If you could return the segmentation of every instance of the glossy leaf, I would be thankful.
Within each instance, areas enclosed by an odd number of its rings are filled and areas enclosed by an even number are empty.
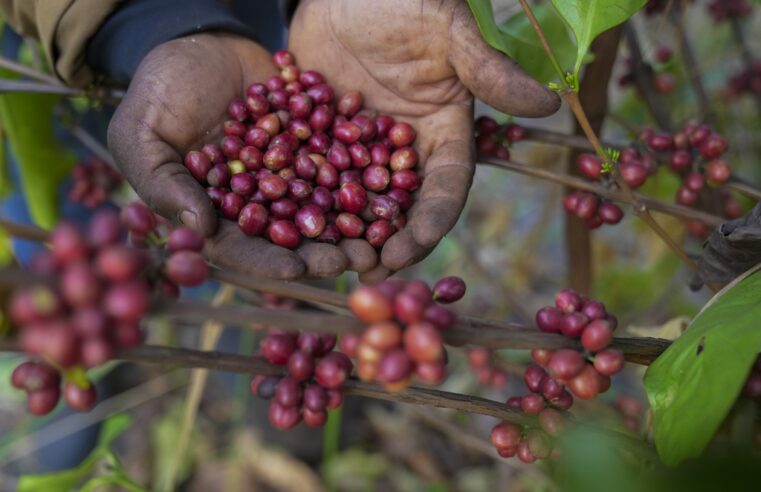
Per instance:
[[[501,26],[501,32],[508,37],[506,41],[513,51],[512,57],[533,77],[541,82],[546,83],[557,79],[558,75],[528,19],[523,10],[519,10]],[[572,67],[575,59],[575,48],[573,40],[561,17],[548,5],[540,4],[531,8],[562,70],[568,70]]]
[[[758,321],[761,316],[761,273],[755,272],[741,279],[715,296],[695,318],[684,334],[671,345],[647,370],[644,382],[654,417],[653,431],[656,447],[661,458],[666,464],[678,464],[686,459],[700,455],[709,443],[736,400],[761,347],[761,332],[758,328]]]
[[[499,26],[495,22],[491,2],[487,0],[467,0],[484,39],[493,47],[511,57],[533,77],[545,84],[559,77],[526,16],[521,9]],[[565,69],[573,66],[575,51],[572,39],[563,21],[553,9],[546,5],[536,5],[532,9],[561,67]]]
[[[577,75],[592,41],[600,34],[628,19],[644,6],[647,0],[552,0],[552,4],[564,19],[574,34],[577,42],[577,51],[573,74]]]
[[[76,160],[75,156],[58,141],[53,132],[53,110],[61,96],[20,93],[2,93],[0,97],[0,124],[4,130],[7,143],[20,168],[21,187],[32,218],[37,225],[46,228],[53,228],[58,218],[58,203],[59,187],[64,178],[68,175]],[[0,70],[0,75],[6,78],[14,78],[14,74],[6,70]]]

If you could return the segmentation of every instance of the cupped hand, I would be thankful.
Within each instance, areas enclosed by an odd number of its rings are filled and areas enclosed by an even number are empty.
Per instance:
[[[260,237],[248,237],[241,232],[236,223],[217,217],[217,212],[202,186],[192,177],[182,163],[185,153],[209,143],[218,143],[222,137],[222,123],[228,119],[227,108],[230,101],[243,95],[248,84],[264,80],[277,72],[269,53],[253,41],[229,34],[199,34],[167,42],[153,49],[142,62],[109,126],[108,135],[109,146],[124,175],[144,201],[159,214],[194,228],[207,236],[206,254],[215,263],[226,268],[274,278],[293,279],[303,275],[336,276],[345,270],[348,264],[346,257],[339,247],[305,241],[299,249],[292,251],[275,245]]]
[[[340,94],[350,90],[360,90],[365,98],[365,106],[412,124],[417,131],[416,147],[422,164],[423,183],[409,212],[407,226],[390,238],[383,247],[379,265],[363,273],[362,280],[377,280],[424,258],[455,224],[465,204],[475,169],[475,153],[472,145],[474,96],[500,111],[518,116],[539,117],[554,113],[561,105],[558,96],[534,80],[512,61],[485,43],[465,0],[381,0],[370,2],[351,0],[301,0],[290,28],[289,47],[301,69],[319,70]],[[345,249],[350,265],[372,265],[364,255],[366,249],[355,245],[353,252]]]

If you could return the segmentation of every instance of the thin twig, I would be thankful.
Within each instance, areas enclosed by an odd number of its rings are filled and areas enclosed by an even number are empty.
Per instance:
[[[77,124],[74,124],[66,126],[70,133],[78,140],[89,150],[99,158],[108,164],[113,168],[117,168],[115,160],[107,148],[102,144],[91,134],[86,130]]]
[[[53,76],[4,57],[0,57],[0,67],[10,70],[19,74],[50,85],[54,85],[63,86],[60,80]]]
[[[16,80],[0,79],[0,93],[11,92],[36,93],[41,94],[54,94],[70,96],[81,96],[85,95],[84,91],[62,85],[56,85],[48,83],[40,82]]]
[[[482,163],[516,172],[580,190],[589,191],[612,200],[624,203],[632,204],[632,202],[622,191],[613,189],[579,178],[537,167],[511,161],[507,161],[489,157],[479,157]],[[713,226],[726,222],[726,220],[718,216],[680,205],[661,201],[637,193],[633,193],[634,198],[640,203],[644,204],[651,209],[665,214],[691,220],[695,220]]]

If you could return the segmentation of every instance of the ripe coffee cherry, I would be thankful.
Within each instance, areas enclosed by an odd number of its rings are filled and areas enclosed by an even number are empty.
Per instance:
[[[402,341],[402,331],[398,324],[390,321],[381,321],[373,324],[365,330],[360,341],[381,352],[387,351],[399,346]]]
[[[321,386],[314,384],[309,384],[304,391],[303,398],[304,407],[314,412],[319,412],[324,411],[328,402],[328,397],[326,391]]]
[[[268,400],[274,397],[277,386],[281,378],[279,377],[265,377],[256,387],[256,395],[260,398]],[[252,390],[254,384],[252,380]]]
[[[581,338],[582,347],[591,352],[598,352],[610,344],[613,338],[613,332],[608,321],[603,319],[599,319],[589,323],[584,329]]]
[[[521,408],[524,413],[531,415],[538,415],[545,406],[544,400],[541,396],[534,394],[529,394],[531,395],[526,395],[521,398]]]
[[[439,331],[433,324],[423,321],[418,323],[414,323],[408,326],[404,332],[404,345],[407,353],[412,360],[418,363],[435,362],[441,360],[444,351],[442,338]]]
[[[483,134],[476,137],[475,141],[477,154],[480,156],[493,156],[496,152],[499,145],[497,141],[493,135],[489,134]]]
[[[669,162],[669,165],[671,169],[677,172],[681,172],[689,169],[691,165],[693,160],[692,155],[689,151],[685,150],[678,150],[673,153]]]
[[[203,249],[204,241],[202,236],[196,231],[188,227],[179,227],[171,231],[167,239],[167,246],[172,252],[183,250],[197,251],[199,252]]]
[[[114,282],[119,282],[123,280],[128,280],[136,276],[146,264],[146,258],[142,251],[126,246],[110,246],[101,250],[95,261],[95,268],[99,275]]]
[[[699,146],[699,151],[702,156],[707,159],[715,159],[721,156],[727,149],[728,145],[725,139],[719,135],[714,134],[706,138]]]
[[[380,219],[370,224],[366,229],[365,238],[370,245],[376,248],[381,248],[390,237],[396,232],[396,228],[388,221],[384,219]]]
[[[568,386],[572,393],[578,398],[585,400],[590,400],[596,398],[601,391],[601,381],[600,376],[593,366],[588,364],[585,364],[581,371],[569,381]]]
[[[560,327],[562,335],[569,337],[577,337],[581,336],[583,330],[589,321],[587,317],[580,313],[571,313],[566,315],[561,320]]]
[[[531,357],[534,362],[543,367],[547,365],[552,354],[552,351],[547,350],[543,349],[533,349],[531,352]]]
[[[605,349],[595,355],[594,367],[601,375],[611,376],[616,374],[623,369],[624,361],[623,355],[620,351],[613,349]]]
[[[266,232],[272,242],[279,246],[290,249],[294,249],[299,246],[301,240],[301,236],[298,229],[294,223],[287,220],[275,220],[270,222]]]
[[[96,213],[90,220],[87,229],[87,238],[89,242],[93,247],[97,248],[117,243],[123,235],[119,217],[115,212],[109,211],[102,211]],[[47,258],[52,259],[54,255],[50,254]]]
[[[372,286],[360,286],[352,292],[348,298],[348,306],[356,316],[366,323],[374,323],[391,319],[393,315],[393,307],[391,302],[388,297],[384,295],[378,287]]]
[[[207,155],[199,151],[191,151],[186,156],[184,160],[184,164],[194,178],[198,181],[203,184],[206,182],[206,176],[211,168],[212,166],[211,162]]]
[[[556,294],[555,299],[555,305],[562,313],[572,313],[582,308],[582,299],[577,293],[570,289],[563,289]]]
[[[684,186],[689,189],[696,193],[700,191],[703,187],[705,181],[703,175],[698,173],[693,172],[687,175],[684,180]]]
[[[503,421],[492,429],[490,436],[492,444],[497,450],[517,448],[522,439],[522,434],[521,430],[517,425]]]
[[[295,220],[296,225],[300,233],[307,238],[316,238],[322,233],[326,225],[326,220],[323,211],[316,205],[309,204],[303,207],[296,213]]]
[[[365,228],[364,223],[357,215],[347,213],[340,213],[336,219],[335,223],[338,229],[343,236],[349,238],[358,238],[363,236]]]
[[[220,207],[223,216],[231,220],[235,220],[238,216],[241,210],[245,204],[245,200],[238,194],[231,192],[224,195]]]
[[[413,364],[408,354],[402,349],[395,349],[386,353],[381,360],[378,366],[378,370],[377,379],[383,383],[396,383],[406,381],[412,372],[413,368]]]
[[[416,133],[412,126],[407,123],[402,122],[398,122],[391,127],[388,132],[388,139],[394,147],[399,148],[411,145],[414,141],[416,137]]]
[[[62,294],[66,300],[70,305],[77,306],[87,305],[96,301],[99,296],[101,289],[99,282],[94,272],[89,263],[81,261],[67,266],[62,273],[60,279],[60,285]]]
[[[257,236],[262,234],[267,226],[269,215],[265,207],[260,204],[254,203],[247,203],[241,210],[238,217],[238,224],[241,230],[246,234],[252,236]]]
[[[363,97],[361,93],[357,91],[349,91],[342,96],[336,103],[336,111],[340,114],[349,118],[355,115],[360,109],[363,103]]]
[[[208,266],[202,255],[196,251],[190,251],[186,250],[176,252],[171,255],[167,261],[164,271],[167,277],[173,282],[178,285],[190,287],[198,286],[204,282],[208,274]]]
[[[626,184],[633,189],[636,189],[643,185],[647,178],[648,173],[646,168],[639,164],[631,163],[623,163],[619,165],[619,173]]]
[[[729,178],[731,174],[731,167],[725,161],[716,159],[708,163],[705,170],[707,179],[712,183],[719,184],[726,182]]]
[[[88,368],[96,367],[101,365],[114,357],[114,349],[111,343],[107,340],[101,337],[88,337],[80,343],[80,358],[83,365]]]
[[[524,372],[524,381],[527,387],[531,392],[536,393],[540,392],[541,388],[541,384],[543,380],[547,375],[543,368],[533,364],[528,366]]]
[[[271,424],[274,427],[281,430],[287,430],[293,428],[300,422],[301,418],[300,409],[295,406],[287,407],[280,404],[273,400],[270,404],[268,411],[268,418]]]
[[[593,180],[598,180],[601,176],[602,166],[602,162],[596,155],[590,154],[583,154],[578,157],[577,164],[580,171],[587,177]]]
[[[74,262],[80,260],[84,260],[88,255],[89,251],[85,237],[77,227],[76,225],[65,222],[58,224],[51,234],[52,253],[60,263]],[[128,210],[129,206],[123,210]],[[130,226],[125,222],[128,227]]]
[[[447,330],[456,322],[456,315],[445,307],[432,303],[426,307],[423,316],[424,320],[433,324],[440,330]]]
[[[84,412],[88,411],[94,407],[97,399],[97,396],[95,388],[92,384],[87,388],[83,388],[72,382],[68,382],[64,384],[63,393],[63,397],[70,408],[76,411]]]
[[[391,190],[385,195],[391,198],[398,202],[402,211],[406,211],[412,206],[413,202],[412,196],[407,191],[397,188]]]
[[[303,419],[305,424],[310,427],[314,428],[318,428],[324,426],[327,420],[327,412],[323,410],[316,412],[306,408],[303,411]]]
[[[477,118],[475,122],[475,129],[476,133],[481,134],[491,134],[496,133],[499,129],[499,124],[493,118],[488,116],[482,115]]]
[[[421,300],[421,296],[417,296],[412,293],[406,291],[397,295],[393,302],[394,316],[400,321],[405,324],[415,323],[423,319],[426,306],[429,304],[430,300]]]
[[[274,398],[275,402],[285,407],[293,407],[301,404],[302,396],[302,392],[301,385],[294,379],[290,377],[282,378],[275,389]]]
[[[583,314],[591,321],[603,318],[607,315],[604,305],[601,302],[593,300],[585,300],[582,305],[581,312]]]
[[[228,186],[230,181],[231,176],[229,166],[226,164],[216,164],[207,172],[206,180],[210,186],[224,188]]]
[[[558,378],[562,380],[568,380],[579,374],[586,365],[584,359],[577,351],[569,349],[560,349],[553,352],[547,363],[547,368]]]
[[[618,223],[622,220],[624,214],[620,207],[612,203],[608,202],[603,202],[600,206],[597,211],[600,218],[603,222],[609,224],[614,225]]]
[[[676,202],[681,205],[690,206],[694,205],[698,202],[699,196],[696,192],[690,189],[685,186],[681,186],[677,191]]]
[[[387,196],[376,196],[370,203],[370,210],[374,216],[380,219],[393,220],[400,214],[400,208],[398,202]]]
[[[248,117],[248,112],[245,103],[239,99],[235,99],[231,101],[228,107],[228,114],[235,120],[240,122],[245,121]]]
[[[389,163],[392,171],[397,171],[414,168],[418,163],[418,153],[411,147],[403,147],[398,149],[391,154]]]
[[[511,123],[506,126],[504,134],[505,138],[511,143],[519,141],[524,139],[526,132],[525,128],[515,123]]]
[[[270,214],[273,219],[294,219],[299,209],[297,204],[292,200],[286,198],[282,198],[272,202],[270,205]]]
[[[535,319],[538,328],[542,331],[550,333],[560,333],[562,320],[563,316],[559,310],[553,307],[545,307],[537,311]]]
[[[106,313],[120,321],[131,322],[140,320],[149,307],[150,301],[149,289],[144,281],[135,279],[125,282],[114,284],[106,291],[103,303]]]
[[[411,192],[419,188],[420,184],[420,178],[415,171],[408,169],[393,172],[391,176],[391,186],[394,188],[398,188],[408,192]]]
[[[432,290],[433,292],[433,299],[439,303],[446,304],[455,302],[464,296],[466,289],[466,283],[459,277],[452,276],[443,278],[436,282]]]
[[[657,132],[659,133],[654,133],[648,136],[647,141],[648,146],[655,151],[667,151],[672,149],[674,144],[673,139],[670,134],[662,132]]]
[[[261,352],[263,357],[273,364],[280,365],[285,365],[296,348],[295,340],[292,336],[283,334],[274,334],[269,336],[262,341],[261,348]]]
[[[315,379],[318,384],[324,388],[331,389],[335,389],[339,388],[352,372],[353,365],[345,354],[338,352],[331,352],[318,361],[315,371]]]
[[[61,392],[59,386],[54,386],[43,389],[29,392],[27,396],[27,409],[32,415],[39,416],[47,415],[54,410],[57,405],[60,398]]]
[[[339,202],[343,210],[349,213],[356,214],[361,214],[368,202],[368,197],[366,192],[360,184],[354,182],[344,183],[339,192]]]
[[[557,381],[549,375],[545,375],[541,380],[539,389],[541,394],[546,398],[550,400],[559,397],[564,390],[563,386]]]

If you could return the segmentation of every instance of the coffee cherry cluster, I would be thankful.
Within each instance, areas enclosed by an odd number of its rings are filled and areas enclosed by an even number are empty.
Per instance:
[[[343,335],[340,344],[341,350],[357,361],[357,376],[365,382],[377,381],[381,383],[387,391],[401,391],[410,385],[413,374],[422,382],[434,385],[440,384],[446,377],[447,354],[443,344],[442,333],[453,325],[456,319],[455,314],[441,305],[454,302],[464,296],[466,286],[460,277],[447,277],[438,281],[432,290],[424,281],[416,280],[407,282],[391,279],[374,286],[361,286],[352,292],[348,300],[349,307],[358,318],[369,325],[361,335]]]
[[[711,0],[707,7],[709,13],[715,22],[722,22],[731,19],[738,19],[752,14],[752,5],[745,0]]]
[[[503,127],[495,120],[488,116],[481,116],[475,121],[476,145],[476,151],[479,156],[493,157],[504,160],[509,160],[510,156],[509,148],[512,143],[519,141],[525,138],[526,131],[523,127],[517,124],[513,123],[508,124]]]
[[[728,87],[725,94],[728,99],[733,99],[745,94],[752,94],[757,95],[761,94],[761,61],[755,61],[748,67],[743,69],[731,77],[728,83]]]
[[[13,378],[14,386],[27,390],[29,410],[36,415],[48,413],[56,406],[59,378],[45,377],[46,385],[37,382],[43,373],[63,371],[65,375],[76,375],[81,369],[99,366],[113,357],[118,349],[132,347],[142,342],[142,334],[139,323],[150,307],[154,293],[177,295],[178,285],[196,285],[205,278],[207,267],[199,252],[204,241],[196,232],[186,228],[175,229],[168,234],[166,260],[143,249],[122,244],[125,232],[121,224],[145,237],[158,234],[156,216],[143,204],[131,204],[123,209],[121,218],[114,212],[106,211],[95,214],[84,231],[68,221],[60,223],[51,233],[51,249],[37,254],[30,263],[30,271],[41,278],[41,283],[15,290],[10,299],[9,311],[11,319],[20,329],[20,341],[24,351],[45,361],[24,363]],[[86,411],[96,403],[95,388],[83,377],[66,378],[62,396],[74,410]],[[36,394],[44,389],[46,395]]]
[[[89,208],[96,208],[107,200],[110,194],[116,190],[121,184],[123,180],[120,174],[114,169],[101,159],[96,158],[92,158],[76,165],[72,171],[72,177],[73,181],[72,188],[69,190],[68,197],[72,202],[81,203]]]
[[[673,134],[645,129],[640,135],[638,141],[621,150],[616,170],[624,182],[632,189],[640,188],[651,175],[655,174],[661,162],[682,179],[682,185],[677,192],[675,201],[681,205],[693,207],[698,205],[700,194],[707,184],[716,187],[727,181],[731,174],[731,167],[722,157],[729,145],[721,135],[712,132],[707,126],[690,121],[685,124],[680,131]],[[619,207],[590,192],[574,191],[565,197],[564,206],[567,211],[587,221],[588,228],[594,229],[604,223],[616,224],[623,218],[623,212]],[[577,167],[588,180],[601,182],[608,187],[616,186],[612,176],[603,172],[603,162],[595,155],[582,153],[577,160]],[[731,219],[742,215],[742,206],[727,190],[719,189],[718,195],[722,201],[724,216]],[[700,236],[699,230],[705,232],[705,226],[688,220],[687,225],[694,234]]]
[[[635,432],[640,429],[643,417],[644,411],[642,404],[634,397],[623,394],[616,395],[615,403],[613,404],[615,409],[624,419],[624,426],[630,431]]]
[[[468,363],[470,367],[474,372],[478,380],[481,385],[488,385],[497,390],[502,389],[506,386],[508,378],[507,373],[495,364],[493,351],[482,347],[472,347],[467,350]]]
[[[672,68],[671,62],[673,55],[671,49],[666,46],[659,46],[654,53],[654,60],[648,62],[643,60],[642,65],[639,69],[644,71],[653,90],[661,94],[666,95],[672,93],[675,88],[676,84],[675,80],[671,72]],[[620,87],[625,87],[632,86],[635,82],[636,78],[635,73],[637,69],[632,58],[625,58],[626,71],[618,78],[618,83]]]
[[[319,72],[299,70],[291,53],[279,50],[272,58],[282,72],[264,82],[249,85],[244,99],[234,99],[227,110],[231,118],[223,124],[225,136],[219,145],[209,144],[186,155],[185,165],[197,181],[206,186],[209,197],[225,218],[236,221],[246,235],[265,237],[277,245],[291,249],[298,247],[303,237],[335,245],[342,238],[364,238],[377,249],[406,223],[405,212],[413,205],[412,193],[420,187],[421,179],[416,171],[419,157],[413,146],[417,134],[409,123],[395,121],[393,117],[362,109],[364,96],[358,91],[349,91],[338,98]]]
[[[624,360],[622,352],[608,348],[617,324],[616,317],[607,312],[602,302],[584,298],[570,289],[563,289],[555,296],[555,305],[542,308],[536,313],[536,322],[539,329],[545,332],[562,334],[571,338],[580,338],[586,353],[571,349],[547,350],[537,349],[530,352],[535,363],[528,366],[524,373],[524,382],[530,394],[510,397],[506,402],[508,406],[529,415],[538,416],[541,429],[522,429],[517,425],[507,422],[499,423],[492,431],[492,443],[502,457],[516,456],[527,463],[557,455],[558,451],[553,449],[552,438],[561,432],[567,419],[564,413],[573,405],[574,397],[584,400],[590,400],[607,391],[611,383],[610,377],[623,369]]]

